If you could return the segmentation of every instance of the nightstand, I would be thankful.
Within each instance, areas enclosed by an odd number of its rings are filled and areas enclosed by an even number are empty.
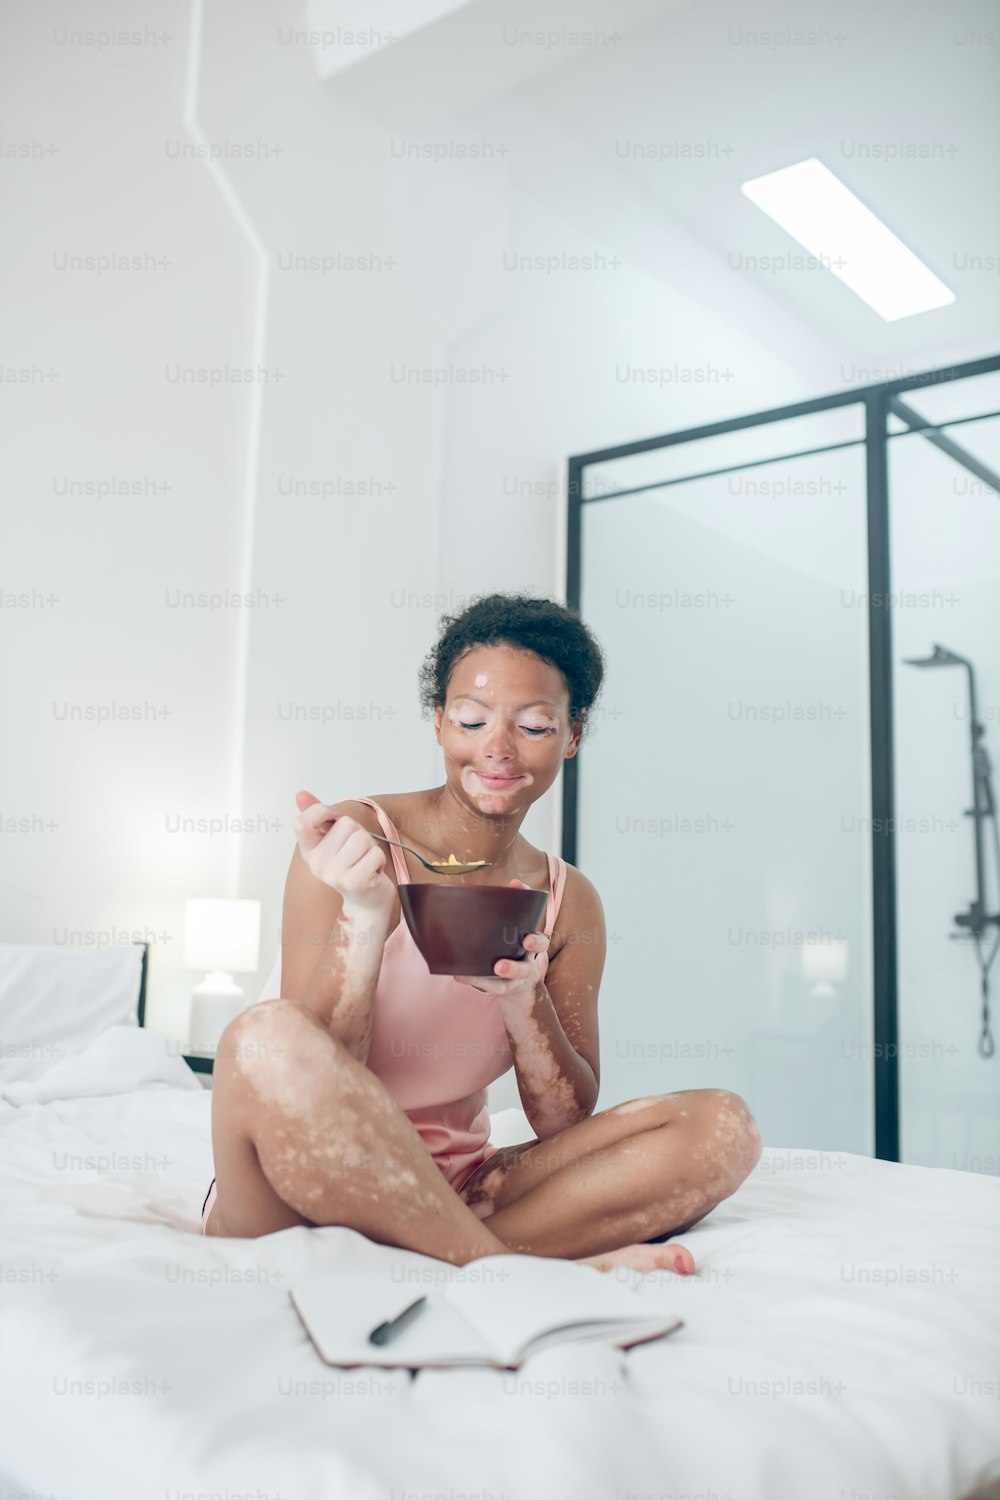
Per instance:
[[[215,1055],[214,1052],[197,1051],[185,1051],[182,1055],[184,1060],[194,1073],[201,1075],[200,1081],[205,1088],[211,1089]]]

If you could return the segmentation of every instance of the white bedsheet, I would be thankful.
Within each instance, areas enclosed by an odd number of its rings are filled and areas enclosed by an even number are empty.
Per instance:
[[[1000,1453],[1000,1182],[956,1171],[894,1166],[853,1155],[769,1149],[742,1190],[686,1235],[699,1275],[644,1277],[639,1296],[679,1312],[687,1326],[663,1342],[624,1352],[599,1347],[544,1350],[519,1372],[334,1370],[320,1363],[289,1302],[286,1284],[301,1270],[392,1263],[429,1278],[440,1264],[342,1229],[294,1229],[256,1241],[204,1239],[198,1233],[201,1202],[211,1177],[210,1095],[153,1033],[117,1028],[119,1034],[33,1083],[17,1103],[0,1097],[0,1494],[37,1493],[70,1500],[180,1500],[193,1493],[225,1500],[460,1497],[694,1500],[951,1500],[963,1494]],[[494,1140],[530,1138],[519,1110],[495,1117]]]

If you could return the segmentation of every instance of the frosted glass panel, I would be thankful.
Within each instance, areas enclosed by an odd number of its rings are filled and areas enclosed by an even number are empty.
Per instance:
[[[904,657],[929,658],[936,643],[973,664],[986,753],[996,765],[1000,751],[1000,493],[918,435],[893,438],[889,445],[895,692],[901,1159],[907,1162],[996,1173],[1000,1168],[1000,1092],[997,1056],[986,1060],[977,1053],[981,1010],[980,971],[974,944],[953,921],[976,895],[973,819],[965,813],[973,806],[968,675],[960,665],[920,669],[902,663]],[[1000,421],[993,419],[953,428],[948,436],[995,467],[1000,467]],[[990,914],[998,911],[996,823],[986,822],[983,834],[985,905]],[[948,392],[948,410],[976,410],[987,399],[978,380],[958,382]],[[995,925],[982,940],[986,957],[998,938]],[[990,971],[991,988],[1000,988],[1000,956]],[[994,1019],[993,1038],[1000,1042],[1000,1028]]]
[[[864,448],[857,447],[584,506],[581,609],[605,648],[610,668],[594,731],[579,757],[577,861],[601,891],[608,922],[609,954],[601,1000],[602,1080],[600,1107],[646,1093],[705,1087],[732,1088],[749,1100],[768,1146],[873,1151],[869,731]],[[843,416],[835,413],[829,440],[841,436]]]
[[[936,423],[945,423],[951,420],[983,415],[1000,411],[1000,372],[992,372],[971,379],[944,381],[906,392],[901,397],[905,404],[926,420]],[[963,434],[956,430],[951,436],[964,443]]]

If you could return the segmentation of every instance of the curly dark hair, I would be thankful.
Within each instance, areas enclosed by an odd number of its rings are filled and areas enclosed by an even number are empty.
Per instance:
[[[600,693],[605,673],[605,660],[601,647],[577,611],[552,599],[520,593],[495,593],[472,597],[471,603],[459,614],[441,616],[439,640],[426,657],[419,673],[420,699],[423,718],[429,717],[435,708],[445,705],[449,679],[456,661],[473,647],[503,644],[533,653],[559,670],[569,691],[569,722],[580,726],[582,738],[589,730],[588,716]]]

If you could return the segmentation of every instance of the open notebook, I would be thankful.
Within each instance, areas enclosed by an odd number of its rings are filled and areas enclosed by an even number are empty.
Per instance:
[[[632,1284],[570,1261],[519,1255],[485,1257],[456,1269],[437,1262],[432,1268],[391,1266],[372,1272],[313,1272],[295,1279],[290,1286],[291,1299],[322,1360],[334,1366],[376,1365],[415,1368],[472,1365],[517,1370],[527,1357],[552,1344],[603,1341],[621,1349],[664,1336],[683,1326],[679,1317],[643,1306]],[[369,1342],[369,1333],[379,1324],[391,1320],[422,1295],[428,1300],[418,1315],[384,1346]]]

